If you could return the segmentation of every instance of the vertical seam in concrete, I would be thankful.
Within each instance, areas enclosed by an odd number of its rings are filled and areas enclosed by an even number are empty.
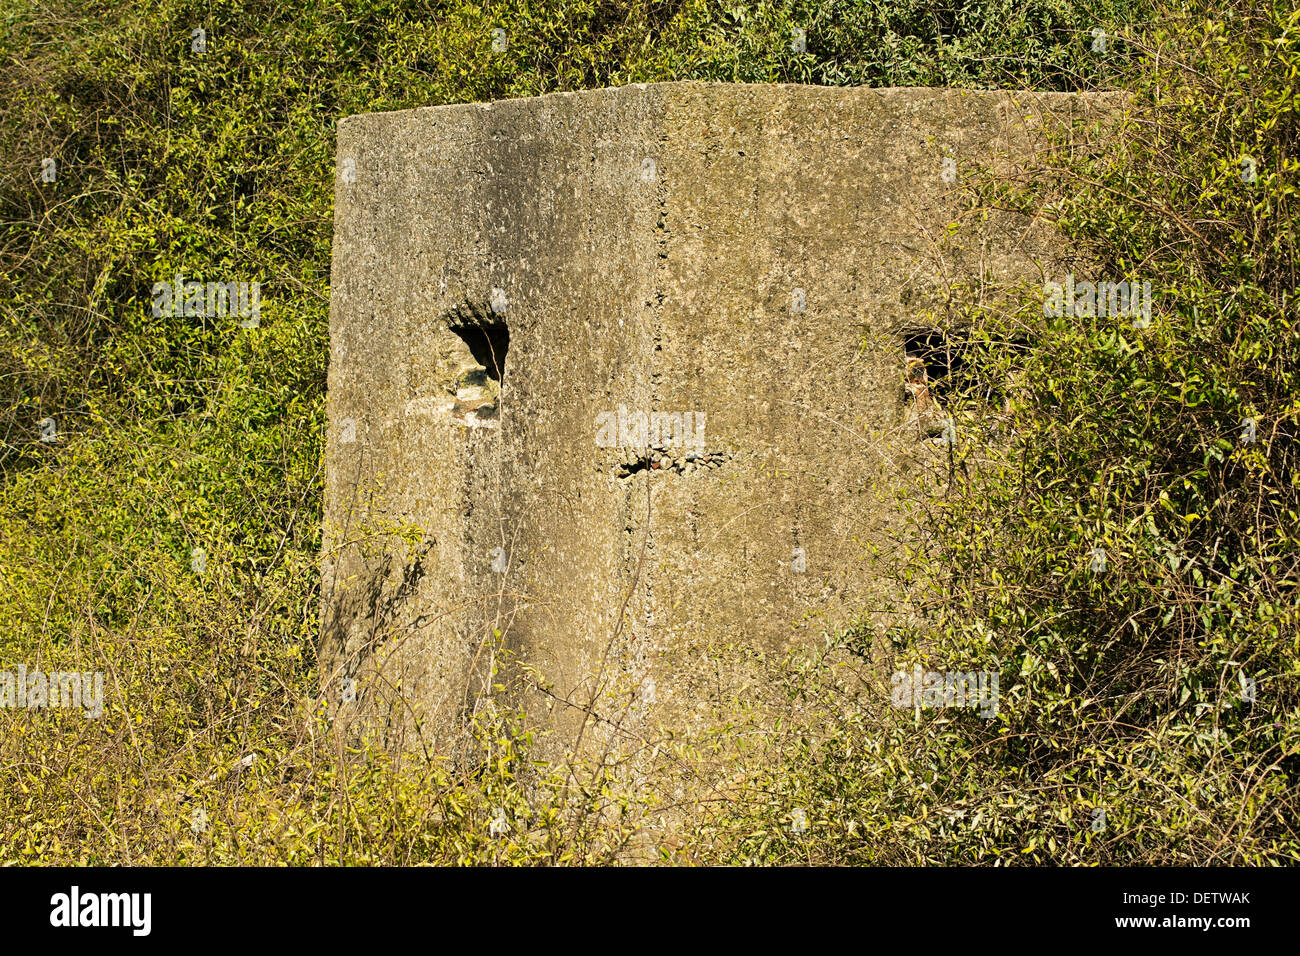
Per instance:
[[[653,304],[651,308],[651,339],[649,396],[651,405],[647,411],[651,414],[659,408],[660,357],[662,353],[664,287],[668,273],[668,257],[669,241],[665,176],[672,172],[664,161],[668,137],[667,128],[667,93],[661,94],[656,115],[652,114],[651,126],[654,131],[657,172],[654,192],[655,214],[655,260],[652,272]],[[645,580],[643,584],[647,633],[652,632],[654,620],[653,579],[656,569],[653,513],[654,501],[650,493],[651,471],[646,472],[647,499]]]

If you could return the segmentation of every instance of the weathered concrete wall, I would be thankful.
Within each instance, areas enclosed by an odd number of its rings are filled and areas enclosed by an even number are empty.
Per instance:
[[[702,723],[718,700],[742,690],[745,651],[774,651],[844,623],[877,596],[872,548],[889,544],[894,514],[882,501],[919,436],[904,425],[902,330],[955,283],[1040,279],[1057,270],[1049,232],[1006,215],[961,218],[966,196],[944,171],[949,156],[960,179],[982,164],[1005,172],[1040,144],[1046,119],[1092,115],[1092,101],[1050,94],[672,83],[351,117],[340,123],[329,382],[322,674],[337,699],[341,679],[356,680],[357,701],[343,708],[399,736],[415,724],[435,740],[475,706],[494,652],[493,631],[526,664],[524,704],[567,733],[594,710],[593,737],[630,746],[653,721],[684,730]],[[605,444],[602,413],[625,409],[703,414],[702,462],[687,447],[665,448],[666,458]],[[481,327],[510,334],[500,386],[483,373]]]

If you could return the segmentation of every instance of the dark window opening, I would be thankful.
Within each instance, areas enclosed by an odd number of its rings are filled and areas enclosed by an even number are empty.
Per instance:
[[[485,369],[487,378],[500,383],[503,378],[510,336],[507,324],[495,316],[490,317],[480,314],[479,310],[462,309],[448,325],[449,329],[465,342],[475,361]]]
[[[969,385],[963,346],[951,343],[943,332],[937,329],[914,329],[904,332],[903,342],[907,368],[907,381],[924,381],[937,398],[942,399],[954,392],[964,391]]]
[[[923,382],[936,400],[941,403],[959,398],[968,400],[998,402],[1005,398],[1007,373],[1033,345],[1028,335],[1017,335],[1001,341],[983,340],[964,340],[934,328],[913,328],[902,333],[906,367],[905,380],[909,383]]]

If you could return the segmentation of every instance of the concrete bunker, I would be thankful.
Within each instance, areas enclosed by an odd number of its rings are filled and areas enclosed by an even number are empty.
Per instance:
[[[393,742],[444,746],[473,714],[505,697],[555,733],[555,746],[642,752],[664,736],[697,733],[756,692],[749,663],[857,621],[868,606],[887,613],[892,595],[877,565],[906,531],[891,502],[901,464],[919,448],[897,395],[911,358],[952,389],[962,373],[960,350],[917,325],[961,281],[1028,283],[1061,271],[1060,242],[1045,224],[1002,209],[968,220],[961,176],[965,170],[1014,171],[1043,141],[1047,128],[1097,121],[1105,104],[1072,95],[916,89],[878,90],[683,82],[348,117],[339,124],[338,158],[370,173],[336,183],[322,592],[321,679],[332,702],[345,675],[357,693],[336,711],[348,724]]]

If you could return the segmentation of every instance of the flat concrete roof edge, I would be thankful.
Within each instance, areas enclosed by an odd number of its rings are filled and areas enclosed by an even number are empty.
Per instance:
[[[531,96],[511,97],[496,100],[434,105],[347,115],[338,120],[339,129],[358,121],[382,122],[395,121],[421,112],[475,109],[485,112],[500,104],[514,104],[523,101],[540,103],[578,98],[596,99],[633,91],[669,93],[675,91],[722,89],[753,91],[822,91],[829,95],[869,95],[887,98],[925,94],[947,97],[1027,98],[1039,102],[1064,102],[1084,100],[1108,106],[1117,106],[1131,99],[1131,94],[1124,91],[1100,91],[1080,93],[1023,89],[986,89],[959,87],[904,86],[895,87],[840,86],[788,83],[741,83],[722,81],[678,80],[634,84],[572,91],[559,91]]]

